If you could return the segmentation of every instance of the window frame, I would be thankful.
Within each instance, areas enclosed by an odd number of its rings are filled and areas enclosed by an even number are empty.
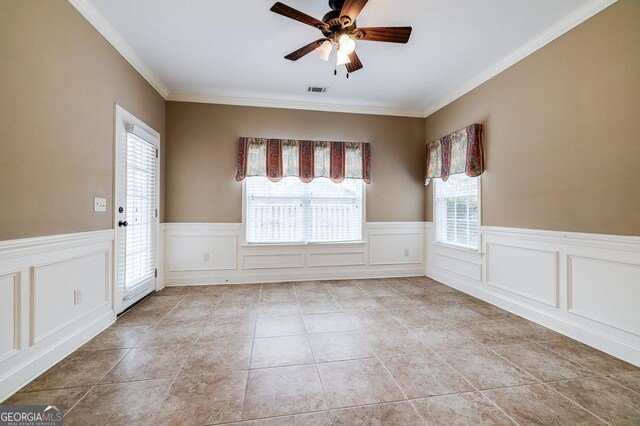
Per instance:
[[[478,243],[477,248],[471,248],[443,241],[438,240],[438,224],[440,219],[438,213],[437,194],[436,186],[438,182],[442,183],[442,178],[436,178],[432,179],[433,186],[432,189],[432,206],[434,226],[434,244],[443,247],[474,253],[481,253],[482,247],[482,211],[483,213],[482,204],[482,176],[476,177],[478,184],[477,188],[478,204]]]
[[[362,186],[362,213],[361,220],[362,222],[360,240],[343,241],[309,242],[299,242],[251,243],[247,242],[247,214],[246,210],[247,188],[247,179],[242,179],[242,221],[241,228],[240,245],[244,247],[289,247],[320,246],[324,246],[337,245],[341,246],[356,245],[362,245],[367,243],[366,238],[366,196],[367,192],[366,189],[368,185],[361,179],[357,179]]]

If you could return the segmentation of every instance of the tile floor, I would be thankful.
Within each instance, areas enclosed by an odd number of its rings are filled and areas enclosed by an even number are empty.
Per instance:
[[[588,425],[593,424],[640,425],[640,372],[638,368],[429,279],[414,278],[166,288],[126,313],[111,327],[32,382],[5,404],[55,403],[64,404],[66,425],[156,424],[337,425],[487,425],[520,424]]]

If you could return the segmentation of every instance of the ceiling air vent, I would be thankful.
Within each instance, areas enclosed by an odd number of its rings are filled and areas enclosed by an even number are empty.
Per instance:
[[[309,86],[307,89],[307,92],[314,93],[323,93],[327,92],[328,88],[326,87],[313,86]]]

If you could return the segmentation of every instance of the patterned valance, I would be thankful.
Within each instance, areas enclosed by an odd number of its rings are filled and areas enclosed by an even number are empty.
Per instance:
[[[474,177],[481,175],[485,170],[484,157],[484,152],[482,140],[482,125],[478,124],[474,124],[439,139],[426,145],[425,165],[426,173],[426,186],[430,183],[431,178],[441,178],[445,182],[450,175],[465,173],[467,176]]]
[[[264,176],[275,182],[286,176],[296,176],[306,183],[310,182],[317,177],[326,177],[335,182],[340,182],[347,178],[363,179],[366,183],[370,183],[370,164],[371,152],[369,143],[272,139],[241,137],[238,142],[236,173],[236,181],[240,181],[249,176]]]

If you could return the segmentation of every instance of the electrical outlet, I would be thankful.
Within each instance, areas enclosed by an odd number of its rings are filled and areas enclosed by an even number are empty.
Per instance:
[[[106,199],[104,198],[100,198],[96,197],[95,199],[94,197],[94,211],[97,212],[106,212]]]
[[[75,290],[74,291],[74,305],[78,305],[82,300],[82,291],[81,289],[77,289]]]
[[[407,257],[409,256],[409,249],[405,249],[404,252],[404,256]]]
[[[209,253],[205,253],[203,257],[203,261],[205,262],[209,262],[210,260],[210,255]]]

